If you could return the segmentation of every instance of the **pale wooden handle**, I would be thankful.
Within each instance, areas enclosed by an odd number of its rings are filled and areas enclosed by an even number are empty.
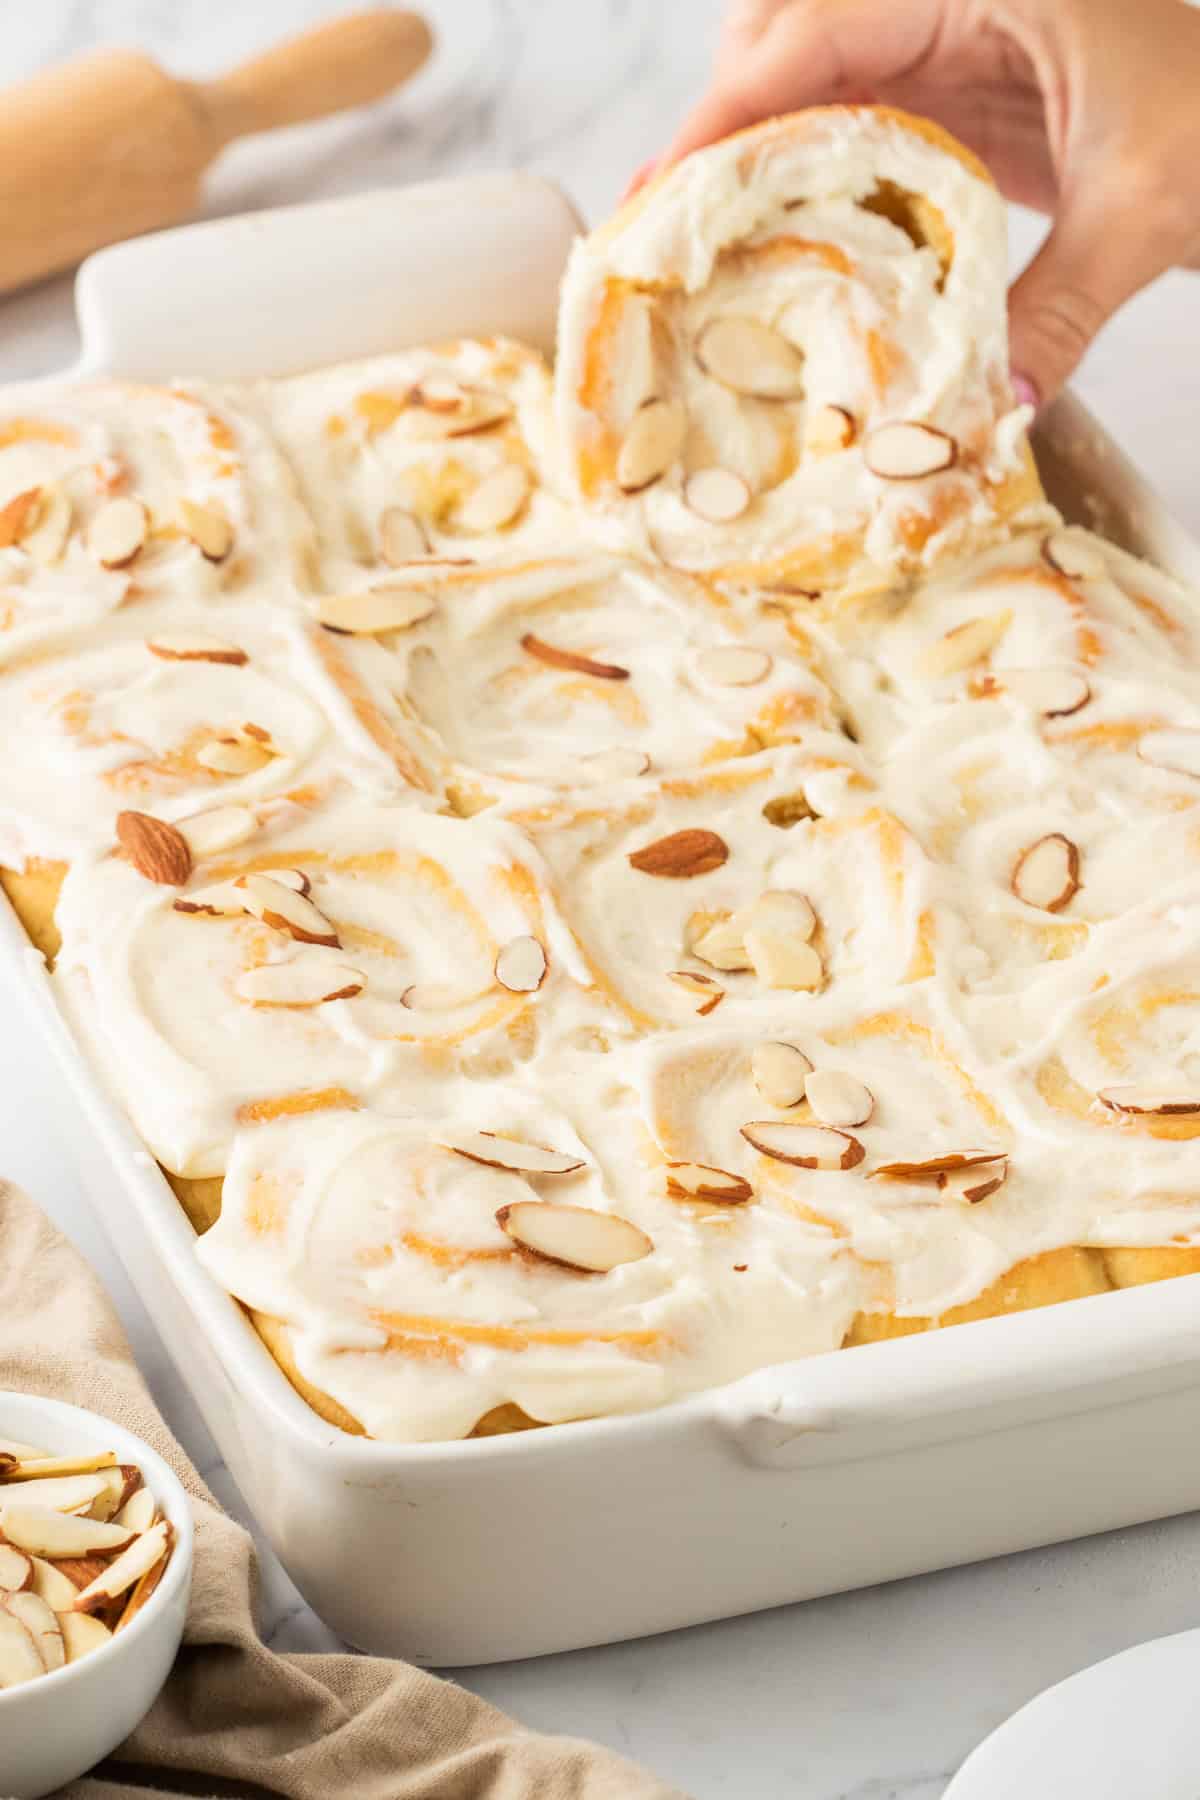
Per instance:
[[[237,137],[315,119],[333,112],[382,99],[426,62],[432,46],[432,34],[425,20],[413,12],[378,8],[329,21],[268,51],[219,80],[195,87],[192,94],[205,113],[215,148]]]

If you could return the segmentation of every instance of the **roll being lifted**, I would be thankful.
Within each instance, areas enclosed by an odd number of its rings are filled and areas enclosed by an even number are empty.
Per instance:
[[[1008,374],[1005,292],[1006,228],[1004,204],[982,164],[937,126],[882,107],[827,107],[768,122],[693,155],[649,184],[609,222],[576,245],[563,288],[559,334],[558,408],[570,478],[602,536],[727,579],[831,601],[860,596],[983,543],[1043,500],[1024,432],[1030,415],[1015,403]]]

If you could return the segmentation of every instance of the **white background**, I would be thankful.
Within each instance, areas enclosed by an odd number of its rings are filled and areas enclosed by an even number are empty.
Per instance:
[[[703,1800],[935,1800],[968,1750],[1000,1720],[1044,1685],[1133,1642],[1200,1622],[1200,1522],[1193,1517],[643,1642],[458,1675],[532,1726],[594,1736],[639,1759]],[[531,167],[560,181],[592,219],[609,209],[634,167],[659,147],[705,76],[721,0],[426,0],[441,39],[436,61],[405,93],[375,111],[243,145],[227,156],[205,188],[206,211],[236,211],[489,166]],[[1200,277],[1170,276],[1131,305],[1092,353],[1077,387],[1183,518],[1200,534]],[[22,1182],[78,1241],[113,1290],[163,1410],[204,1472],[235,1511],[240,1502],[78,1189],[70,1124],[59,1113],[50,1064],[14,1021],[0,1022],[0,1172]],[[101,43],[140,44],[188,78],[205,78],[309,20],[344,9],[333,0],[261,0],[235,8],[200,0],[47,0],[4,8],[4,79]],[[0,378],[37,373],[69,363],[76,346],[67,278],[0,303]],[[279,1648],[323,1648],[328,1636],[269,1562],[264,1593],[264,1629]],[[1037,241],[1037,222],[1016,217],[1012,229],[1018,258]],[[1113,255],[1132,222],[1113,220]],[[320,282],[320,245],[314,245],[313,281]]]

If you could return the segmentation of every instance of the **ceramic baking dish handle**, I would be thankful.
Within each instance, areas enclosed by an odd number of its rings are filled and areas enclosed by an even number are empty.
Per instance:
[[[712,1396],[713,1419],[745,1459],[760,1466],[787,1469],[811,1463],[843,1461],[980,1433],[1114,1403],[1118,1398],[1200,1385],[1200,1274],[1035,1310],[875,1344],[760,1371]]]
[[[458,335],[510,334],[549,352],[553,346],[558,281],[580,221],[562,190],[533,175],[502,173],[455,179],[217,220],[151,235],[103,250],[84,262],[77,281],[77,306],[83,349],[76,375],[102,372],[149,381],[178,373],[211,378],[278,375]]]

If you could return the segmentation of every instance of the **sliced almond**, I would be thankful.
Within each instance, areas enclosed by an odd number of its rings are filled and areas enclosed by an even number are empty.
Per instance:
[[[547,1262],[588,1273],[606,1273],[623,1264],[640,1260],[653,1252],[653,1242],[640,1228],[621,1216],[570,1205],[532,1200],[515,1202],[498,1209],[495,1216],[500,1227],[523,1251]]]
[[[34,1569],[32,1561],[25,1553],[6,1543],[0,1543],[0,1596],[25,1589],[31,1585],[34,1577]]]
[[[695,659],[695,668],[702,679],[715,685],[737,687],[754,685],[766,678],[772,667],[772,658],[767,652],[753,647],[731,644],[711,646],[699,652]]]
[[[167,1532],[167,1553],[141,1575],[129,1592],[124,1606],[113,1628],[114,1633],[121,1631],[133,1621],[157,1588],[167,1568],[174,1541],[174,1528],[165,1520]],[[84,1620],[95,1616],[87,1614],[71,1614],[72,1618]]]
[[[501,530],[512,523],[524,508],[530,494],[532,483],[527,469],[519,463],[509,462],[502,465],[484,477],[458,507],[455,516],[455,524],[462,530],[470,533],[485,534]]]
[[[198,633],[161,633],[147,640],[147,649],[159,659],[194,662],[199,661],[232,666],[244,666],[249,659],[245,651],[216,638]]]
[[[352,593],[324,597],[317,604],[317,620],[327,629],[344,635],[374,635],[411,628],[431,616],[436,606],[435,595],[418,587],[406,583],[367,589]]]
[[[600,679],[625,681],[629,676],[629,670],[619,665],[604,663],[577,652],[555,646],[528,631],[520,639],[522,649],[539,661],[556,668],[585,674]]]
[[[365,975],[354,969],[322,958],[301,956],[287,962],[262,964],[242,972],[234,981],[234,993],[239,999],[255,1005],[282,1007],[313,1007],[337,1000],[352,998],[362,992],[366,982]]]
[[[286,867],[274,867],[261,871],[275,881],[306,898],[311,894],[312,888],[311,880],[303,870]]]
[[[12,496],[0,510],[0,549],[9,548],[19,543],[27,531],[34,528],[40,515],[43,503],[43,489],[35,485]]]
[[[428,554],[431,546],[427,533],[421,521],[415,514],[400,506],[390,506],[381,514],[379,522],[379,546],[383,560],[393,566],[402,565]]]
[[[420,982],[411,984],[401,992],[400,1003],[411,1010],[442,1012],[455,1010],[480,1001],[490,989],[482,990],[476,986],[457,985],[449,983]]]
[[[750,504],[751,492],[745,480],[734,472],[715,466],[709,466],[695,471],[687,477],[683,489],[683,499],[689,510],[707,522],[717,524],[729,523],[741,516]]]
[[[710,321],[699,334],[695,347],[696,359],[705,372],[735,392],[745,396],[775,400],[796,398],[802,393],[803,353],[776,330],[748,316],[728,315]]]
[[[961,1151],[952,1151],[921,1159],[892,1161],[878,1165],[871,1173],[871,1179],[900,1180],[926,1180],[952,1174],[967,1169],[974,1169],[1003,1159],[1002,1154],[993,1149],[968,1149]]]
[[[68,1612],[61,1615],[59,1619],[68,1664],[76,1662],[86,1655],[110,1642],[113,1634],[107,1625],[95,1615]]]
[[[866,437],[863,453],[866,466],[879,478],[891,480],[910,480],[921,479],[953,467],[959,454],[956,440],[946,432],[924,423],[899,421],[879,426]]]
[[[286,933],[299,942],[340,948],[340,941],[334,928],[313,903],[302,894],[271,876],[253,873],[237,878],[235,885],[245,891],[245,910],[271,927]]]
[[[234,534],[232,525],[226,516],[215,508],[184,497],[179,500],[179,518],[185,533],[208,561],[219,563],[228,556],[233,546]]]
[[[63,1571],[56,1565],[39,1556],[30,1559],[32,1574],[31,1587],[56,1614],[69,1611],[73,1604],[77,1588]]]
[[[1067,530],[1059,530],[1047,536],[1042,545],[1043,557],[1050,567],[1071,579],[1090,579],[1102,576],[1108,571],[1103,553],[1085,537]]]
[[[1010,880],[1013,893],[1027,905],[1056,914],[1067,906],[1079,888],[1080,857],[1078,847],[1061,833],[1051,833],[1038,840],[1024,851],[1014,865]]]
[[[66,1658],[62,1632],[55,1614],[44,1600],[35,1592],[30,1590],[10,1594],[6,1597],[5,1604],[9,1612],[21,1621],[33,1639],[40,1658],[46,1671],[50,1672],[64,1665]]]
[[[210,885],[176,897],[173,902],[173,910],[186,914],[196,914],[208,916],[235,917],[246,914],[248,910],[244,891],[231,880]]]
[[[668,978],[697,1000],[696,1012],[700,1016],[706,1016],[716,1009],[725,996],[725,989],[712,978],[697,972],[685,970],[669,971]]]
[[[153,1523],[156,1507],[154,1497],[149,1488],[143,1485],[136,1488],[115,1516],[115,1522],[134,1532],[143,1532]]]
[[[266,766],[272,759],[271,752],[259,744],[230,736],[208,740],[196,750],[195,759],[198,765],[216,774],[238,776],[254,773]]]
[[[538,1144],[514,1140],[490,1132],[476,1131],[457,1134],[452,1141],[444,1141],[444,1147],[471,1161],[521,1174],[544,1175],[559,1175],[571,1173],[583,1167],[585,1161],[573,1153],[560,1151]]]
[[[805,896],[794,890],[769,889],[764,891],[752,905],[737,914],[736,918],[743,931],[751,929],[768,932],[778,935],[792,935],[806,942],[813,936],[817,923],[815,911]]]
[[[536,992],[541,986],[548,970],[548,961],[544,947],[536,937],[526,935],[514,938],[502,946],[495,959],[494,970],[496,980],[508,991],[518,993]]]
[[[45,1673],[46,1667],[32,1635],[21,1620],[5,1606],[0,1606],[0,1690],[11,1688]]]
[[[148,533],[148,516],[144,505],[138,500],[128,497],[118,497],[106,501],[93,516],[87,528],[86,539],[89,549],[102,566],[111,569],[122,568],[131,563],[143,547]]]
[[[805,420],[804,438],[805,450],[810,456],[821,457],[834,454],[850,446],[854,441],[856,430],[854,417],[849,411],[839,405],[825,404],[814,409]]]
[[[651,765],[651,758],[644,752],[633,748],[615,747],[611,749],[589,753],[579,758],[579,766],[585,780],[597,784],[638,778],[648,773]]]
[[[177,828],[185,839],[194,861],[203,860],[241,846],[257,833],[260,822],[249,807],[230,805],[212,808],[178,821]]]
[[[742,972],[753,968],[745,943],[742,925],[738,917],[732,916],[717,921],[702,932],[690,945],[691,954],[725,973]]]
[[[88,1510],[97,1496],[107,1489],[104,1470],[93,1473],[27,1480],[11,1491],[15,1494],[19,1493],[19,1504],[51,1508],[65,1513]]]
[[[938,1178],[939,1189],[951,1197],[973,1205],[988,1198],[1002,1186],[1007,1177],[1008,1161],[1007,1156],[1001,1156],[976,1166],[942,1173]]]
[[[1181,728],[1168,728],[1145,733],[1138,742],[1137,751],[1140,758],[1153,766],[1177,773],[1200,778],[1200,731]]]
[[[616,483],[626,494],[639,492],[661,478],[674,462],[682,449],[686,430],[686,419],[682,408],[677,402],[652,398],[642,404],[634,416],[620,447],[616,465]]]
[[[741,1204],[753,1198],[753,1188],[749,1181],[734,1173],[712,1166],[689,1162],[670,1162],[665,1165],[666,1192],[673,1197],[699,1200],[714,1204]]]
[[[767,1041],[757,1045],[751,1055],[751,1072],[754,1085],[761,1098],[771,1105],[784,1110],[797,1105],[804,1099],[806,1084],[813,1066],[809,1058],[795,1046],[784,1041]]]
[[[865,1154],[862,1144],[850,1134],[824,1126],[780,1121],[752,1121],[741,1127],[741,1136],[763,1155],[798,1167],[824,1171],[847,1170],[860,1164]]]
[[[819,988],[824,980],[824,969],[820,956],[809,943],[797,938],[758,928],[750,928],[744,935],[746,950],[756,975],[764,987],[772,989],[807,991]]]
[[[71,1583],[75,1592],[87,1585],[104,1571],[109,1559],[107,1554],[94,1553],[81,1556],[61,1556],[55,1559],[55,1566]]]
[[[842,1128],[862,1126],[870,1120],[874,1107],[874,1098],[870,1090],[858,1079],[847,1072],[817,1068],[807,1077],[806,1097],[814,1115],[823,1124]]]
[[[690,879],[710,872],[722,866],[728,858],[729,850],[724,840],[715,832],[698,828],[686,828],[652,842],[641,849],[628,854],[628,861],[634,869],[652,876],[674,879]]]
[[[978,617],[956,626],[922,650],[914,666],[919,675],[931,678],[941,678],[964,670],[988,655],[1003,638],[1011,622],[1012,614],[1007,610],[1000,613]]]
[[[463,388],[462,393],[462,404],[447,413],[446,435],[453,437],[472,435],[486,431],[506,422],[513,417],[513,404],[500,392],[475,388]]]
[[[70,535],[73,519],[73,510],[68,494],[58,484],[52,484],[41,489],[41,504],[33,521],[27,525],[20,538],[22,548],[37,562],[43,565],[55,564],[62,555]]]
[[[1097,1090],[1096,1098],[1107,1108],[1114,1111],[1135,1115],[1168,1116],[1184,1116],[1200,1113],[1200,1091],[1181,1084],[1121,1084]]]
[[[141,812],[126,810],[118,813],[115,824],[117,839],[129,862],[146,880],[165,885],[182,886],[189,878],[192,868],[192,855],[186,839],[174,825]]]
[[[1004,669],[1001,673],[988,676],[982,690],[984,696],[1002,691],[1040,715],[1048,718],[1069,716],[1082,708],[1092,698],[1090,685],[1080,671],[1064,667],[1046,667],[1023,669]]]
[[[83,1556],[123,1548],[129,1541],[132,1533],[114,1524],[57,1512],[48,1508],[7,1503],[0,1507],[0,1532],[7,1541],[19,1549],[53,1560],[65,1557]]]
[[[115,1453],[110,1451],[78,1456],[48,1456],[41,1454],[25,1458],[16,1458],[11,1465],[0,1470],[0,1480],[6,1482],[26,1482],[54,1477],[90,1474],[118,1467]]]
[[[166,1520],[161,1520],[146,1531],[138,1535],[106,1568],[96,1579],[77,1593],[72,1608],[77,1612],[87,1612],[99,1610],[105,1603],[121,1594],[165,1556],[168,1549],[168,1526]]]

